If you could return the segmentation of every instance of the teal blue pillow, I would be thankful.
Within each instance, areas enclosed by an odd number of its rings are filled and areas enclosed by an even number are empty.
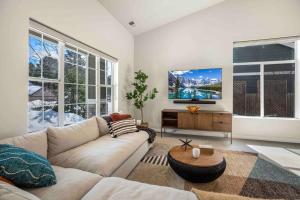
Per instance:
[[[54,172],[48,160],[45,158],[33,152],[28,151],[22,148],[16,147],[12,145],[4,144],[0,144],[0,176],[1,176],[13,182],[16,186],[23,187],[32,188],[50,186],[56,184],[56,177]]]

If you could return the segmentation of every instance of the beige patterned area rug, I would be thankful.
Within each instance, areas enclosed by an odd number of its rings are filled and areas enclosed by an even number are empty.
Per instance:
[[[243,152],[231,151],[223,151],[227,164],[224,174],[215,181],[208,183],[199,183],[197,184],[186,181],[177,175],[170,167],[167,162],[167,152],[173,146],[166,144],[156,143],[152,149],[145,156],[129,176],[128,179],[141,182],[163,186],[167,186],[189,191],[193,188],[208,191],[221,193],[234,194],[249,197],[271,199],[300,199],[300,177],[268,161],[258,157],[256,154]]]

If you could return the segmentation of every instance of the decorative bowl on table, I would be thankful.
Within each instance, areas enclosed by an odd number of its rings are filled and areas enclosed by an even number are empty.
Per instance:
[[[189,112],[194,113],[198,112],[200,108],[199,106],[188,106],[185,108],[187,108]]]

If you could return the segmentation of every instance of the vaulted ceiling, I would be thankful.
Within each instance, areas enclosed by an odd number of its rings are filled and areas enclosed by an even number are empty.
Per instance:
[[[99,0],[100,3],[125,27],[134,35],[138,35],[156,28],[168,23],[172,22],[183,17],[194,13],[198,11],[210,7],[225,0]],[[134,21],[135,26],[128,25],[130,21]]]

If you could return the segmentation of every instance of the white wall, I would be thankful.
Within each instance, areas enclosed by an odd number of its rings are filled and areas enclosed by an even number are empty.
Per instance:
[[[28,66],[27,62],[28,58],[28,37],[29,19],[30,17],[55,29],[86,43],[119,59],[119,87],[118,91],[119,101],[118,100],[119,108],[126,112],[129,108],[125,100],[125,89],[128,85],[128,80],[132,79],[133,70],[134,40],[131,34],[117,21],[110,14],[97,0],[0,0],[0,7],[0,82],[0,138],[9,137],[26,133],[27,127],[27,104],[28,98],[27,94],[28,82]]]
[[[160,128],[160,120],[161,110],[165,108],[185,108],[185,105],[177,105],[168,99],[167,92],[167,70],[218,67],[223,67],[223,99],[218,101],[216,105],[201,105],[201,109],[218,109],[232,111],[232,98],[233,94],[232,87],[232,55],[233,41],[251,40],[273,38],[288,36],[300,35],[300,0],[227,0],[215,6],[159,28],[150,32],[140,35],[135,38],[135,70],[143,69],[150,77],[149,86],[158,88],[159,92],[158,97],[153,101],[148,103],[145,109],[145,120],[149,122],[152,127]],[[300,142],[300,120],[292,120],[240,118],[233,120],[233,136],[237,138],[248,138]]]

